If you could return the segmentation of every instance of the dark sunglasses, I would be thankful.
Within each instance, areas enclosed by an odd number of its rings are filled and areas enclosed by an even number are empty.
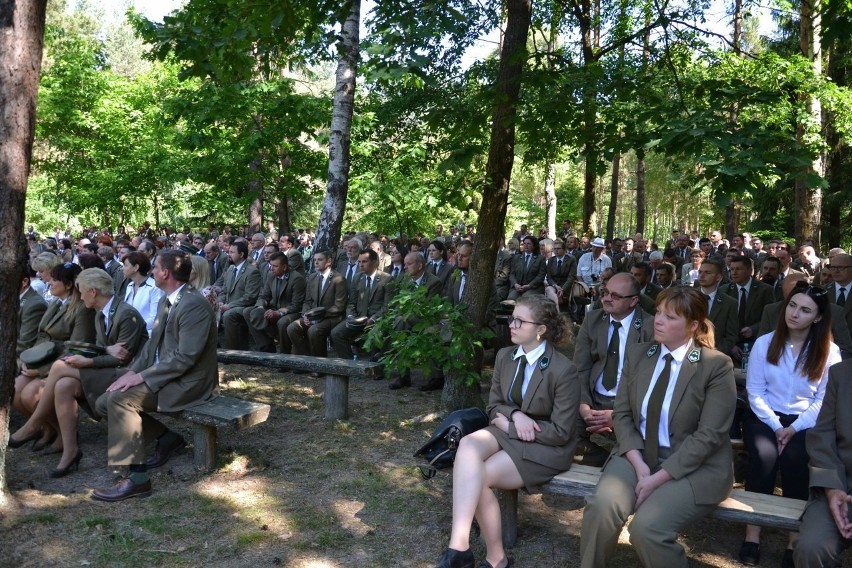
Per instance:
[[[825,296],[827,293],[826,289],[819,286],[812,285],[805,281],[798,281],[794,287],[791,296],[794,294],[802,293],[814,298]]]

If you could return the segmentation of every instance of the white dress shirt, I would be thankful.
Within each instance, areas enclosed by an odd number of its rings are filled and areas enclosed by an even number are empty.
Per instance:
[[[626,317],[619,321],[621,326],[619,330],[619,359],[617,373],[616,385],[614,389],[609,392],[603,385],[603,370],[596,381],[595,389],[597,393],[610,397],[615,397],[622,374],[625,353],[626,353],[628,334],[636,311],[631,311]],[[612,323],[613,318],[610,315],[606,344],[607,350],[612,337],[613,329]]]
[[[162,290],[157,287],[153,278],[149,276],[142,284],[137,287],[136,283],[132,281],[129,282],[126,290],[124,300],[135,308],[142,316],[145,321],[147,331],[150,337],[154,322],[157,316],[157,307],[160,300],[164,294]]]
[[[513,356],[513,361],[518,361],[518,365],[525,363],[524,380],[521,389],[521,396],[524,398],[537,362],[544,353],[548,342],[545,339],[540,345],[528,353],[524,353],[523,347],[518,346]],[[515,368],[515,378],[517,375],[517,365]],[[511,393],[513,384],[508,391]],[[522,359],[521,362],[517,360]]]
[[[670,352],[673,358],[670,369],[669,382],[665,394],[659,422],[659,448],[667,448],[671,447],[668,427],[669,419],[669,411],[674,391],[676,387],[679,373],[686,355],[693,345],[693,341],[690,341],[672,352],[664,345],[660,344],[660,353],[654,371],[652,380],[643,400],[641,408],[640,431],[644,439],[646,434],[647,409],[650,397],[665,364],[664,356]]]
[[[793,355],[790,345],[786,344],[777,365],[769,363],[767,359],[768,349],[775,331],[757,338],[750,353],[747,380],[747,388],[751,410],[774,431],[783,427],[776,413],[799,416],[791,425],[798,432],[813,427],[822,405],[828,378],[829,366],[841,361],[839,348],[832,341],[823,374],[818,381],[809,381],[800,368],[796,369],[797,356]]]

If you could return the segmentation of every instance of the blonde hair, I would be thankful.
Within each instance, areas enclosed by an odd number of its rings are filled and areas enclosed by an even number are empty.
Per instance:
[[[190,259],[194,273],[189,282],[196,289],[201,290],[211,284],[210,279],[210,271],[209,264],[206,258],[195,255],[190,255]]]
[[[690,287],[672,287],[664,290],[657,296],[656,305],[658,311],[663,308],[668,308],[687,320],[687,324],[694,322],[698,324],[692,336],[692,340],[697,344],[710,349],[715,349],[715,340],[714,327],[709,318],[709,306],[706,297],[698,289]]]
[[[63,259],[59,255],[48,252],[41,253],[31,260],[30,264],[34,271],[44,274],[49,274],[53,267],[63,262]]]

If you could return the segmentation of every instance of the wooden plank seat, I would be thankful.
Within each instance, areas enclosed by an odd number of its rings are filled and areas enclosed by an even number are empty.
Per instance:
[[[205,403],[176,413],[166,414],[176,420],[191,423],[193,427],[194,455],[194,464],[197,469],[209,471],[215,467],[216,459],[217,428],[230,428],[234,430],[242,430],[267,421],[270,411],[270,405],[221,395]]]
[[[384,374],[384,364],[362,360],[353,360],[249,351],[219,349],[217,354],[218,362],[228,364],[242,364],[280,370],[297,370],[318,373],[326,377],[326,387],[324,395],[326,410],[325,416],[327,420],[348,419],[349,414],[348,407],[349,377],[381,378]]]
[[[770,495],[755,493],[735,488],[729,497],[719,505],[710,516],[721,520],[751,524],[791,531],[798,531],[799,519],[804,510],[805,501]],[[542,487],[543,493],[585,497],[594,493],[601,472],[600,468],[580,465],[573,465],[571,469],[556,476],[547,484]],[[508,547],[514,546],[517,536],[517,491],[498,491],[498,497],[500,501],[504,544]]]

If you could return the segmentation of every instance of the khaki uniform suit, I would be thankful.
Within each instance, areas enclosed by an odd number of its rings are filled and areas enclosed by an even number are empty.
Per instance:
[[[148,335],[145,320],[137,310],[119,298],[114,296],[109,310],[108,333],[104,332],[104,324],[101,312],[95,312],[95,326],[97,335],[96,344],[102,347],[106,347],[120,343],[124,343],[132,358],[136,356],[148,339]],[[92,358],[93,367],[80,369],[80,379],[83,393],[90,411],[95,408],[97,399],[105,392],[107,387],[117,378],[116,370],[126,366],[126,362],[106,354]]]
[[[852,358],[852,337],[843,317],[843,308],[834,304],[830,304],[832,322],[831,331],[833,338],[833,342],[839,347],[843,360]],[[784,302],[776,302],[766,306],[761,320],[759,326],[758,337],[771,332],[775,331],[779,318],[781,314]]]
[[[498,300],[502,301],[506,299],[510,290],[509,274],[511,270],[513,255],[504,249],[498,252],[495,268],[495,286],[497,290]]]
[[[142,374],[144,382],[125,391],[106,392],[97,399],[96,412],[108,419],[108,464],[113,465],[145,464],[145,443],[157,439],[167,428],[147,412],[176,412],[206,402],[217,395],[218,371],[216,347],[217,337],[214,313],[209,303],[200,292],[188,285],[183,285],[174,304],[166,311],[167,296],[160,301],[150,339],[132,362],[127,370]],[[120,369],[115,372],[119,378],[126,370]]]
[[[849,546],[852,542],[842,537],[829,510],[825,489],[837,489],[847,493],[852,492],[852,415],[849,411],[852,406],[852,361],[844,361],[829,368],[829,378],[822,407],[815,426],[808,431],[806,441],[808,450],[811,494],[801,519],[800,536],[794,550],[795,566],[802,568],[830,566],[839,567],[843,565],[843,549]]]
[[[321,273],[315,272],[309,275],[306,284],[306,296],[302,309],[304,313],[316,307],[326,307],[326,314],[324,319],[307,327],[302,318],[297,319],[287,326],[287,332],[293,347],[293,354],[327,357],[327,340],[333,327],[339,323],[345,313],[349,295],[346,281],[342,274],[330,270],[326,284],[320,289],[323,279]]]
[[[637,263],[642,261],[641,255],[633,252],[629,253],[624,253],[617,259],[613,259],[613,267],[616,272],[630,272],[630,269]]]
[[[544,294],[544,288],[543,283],[546,275],[546,265],[543,255],[532,255],[528,267],[526,261],[526,254],[522,253],[518,253],[512,257],[511,268],[509,274],[509,290],[507,299],[514,300],[525,294]],[[514,288],[515,284],[528,285],[531,287],[525,292],[520,295]]]
[[[233,266],[229,268],[225,274],[222,293],[219,297],[220,302],[231,307],[221,315],[224,333],[222,347],[228,349],[248,349],[248,327],[243,313],[245,308],[254,305],[260,292],[261,284],[261,276],[257,268],[248,261],[244,261],[239,267]]]
[[[19,299],[18,332],[16,350],[16,357],[20,357],[20,354],[25,350],[33,346],[38,338],[39,330],[39,324],[43,317],[48,307],[46,302],[40,294],[30,287],[24,293]]]
[[[254,306],[245,308],[244,316],[257,348],[274,347],[274,342],[278,338],[278,352],[290,354],[292,347],[287,331],[288,325],[299,317],[306,294],[306,279],[300,272],[287,271],[285,278],[278,286],[278,296],[274,297],[277,278],[270,273],[266,279],[262,290]],[[276,322],[270,322],[264,319],[263,314],[269,309],[278,310],[281,316]]]
[[[564,290],[563,300],[567,301],[571,292],[571,288],[576,280],[577,264],[573,256],[566,254],[561,259],[561,267],[558,256],[554,256],[549,259],[546,265],[546,281],[551,285],[556,285]]]
[[[292,273],[293,271],[301,273],[304,277],[306,273],[305,261],[300,252],[295,247],[283,252],[287,255],[289,269]]]
[[[676,379],[668,415],[670,449],[661,448],[661,466],[674,478],[656,489],[635,513],[630,525],[631,543],[644,566],[684,567],[688,565],[685,551],[676,541],[679,530],[686,524],[709,513],[730,494],[733,482],[732,453],[728,436],[736,403],[736,389],[731,359],[715,350],[694,346],[687,351]],[[635,489],[638,480],[633,467],[624,456],[630,450],[644,450],[645,442],[640,430],[641,408],[652,379],[661,351],[658,343],[643,343],[629,346],[613,415],[617,446],[604,468],[594,496],[588,498],[583,519],[581,549],[581,566],[587,568],[605,566],[616,546],[619,534],[629,515],[634,513],[636,500]]]
[[[747,295],[745,318],[745,326],[752,328],[752,341],[757,338],[759,325],[765,306],[775,302],[772,287],[753,278],[752,277],[750,290]],[[725,293],[732,297],[736,303],[739,301],[737,285],[732,282]]]
[[[347,284],[347,292],[351,294],[351,292],[354,288],[360,275],[360,272],[357,260],[353,263],[351,263],[352,267],[351,272],[349,269],[350,263],[347,256],[344,255],[342,259],[336,264],[335,270],[343,277]],[[351,275],[347,279],[347,271]]]
[[[34,344],[39,344],[45,341],[52,341],[60,348],[59,353],[64,349],[64,341],[75,341],[89,343],[94,343],[96,336],[94,321],[94,310],[85,307],[80,299],[74,316],[68,316],[67,312],[70,302],[64,303],[54,299],[48,306],[39,324],[39,330],[38,337]],[[38,368],[39,375],[43,377],[47,375],[53,362],[49,361]]]
[[[368,317],[377,321],[387,313],[388,303],[393,292],[392,277],[378,270],[373,276],[374,280],[368,292],[366,287],[367,275],[363,273],[359,274],[357,283],[351,294],[346,313],[347,317]],[[345,320],[340,322],[332,329],[331,334],[332,345],[338,358],[350,359],[353,354],[353,343],[364,331],[358,331],[349,329]]]
[[[739,333],[740,329],[738,325],[737,302],[723,291],[723,289],[717,288],[713,303],[709,307],[709,319],[714,324],[715,344],[717,350],[728,355],[739,339]]]
[[[575,430],[580,399],[580,386],[575,365],[564,356],[548,344],[535,366],[532,376],[520,406],[512,400],[510,394],[518,363],[513,357],[518,347],[512,346],[501,349],[496,356],[487,412],[490,419],[494,419],[498,412],[511,419],[512,411],[519,410],[534,420],[542,430],[535,433],[535,443],[524,442],[518,439],[514,424],[510,422],[508,435],[492,425],[487,428],[496,438],[500,446],[511,458],[528,490],[535,491],[537,486],[547,482],[555,475],[570,468],[573,458],[576,441]]]

